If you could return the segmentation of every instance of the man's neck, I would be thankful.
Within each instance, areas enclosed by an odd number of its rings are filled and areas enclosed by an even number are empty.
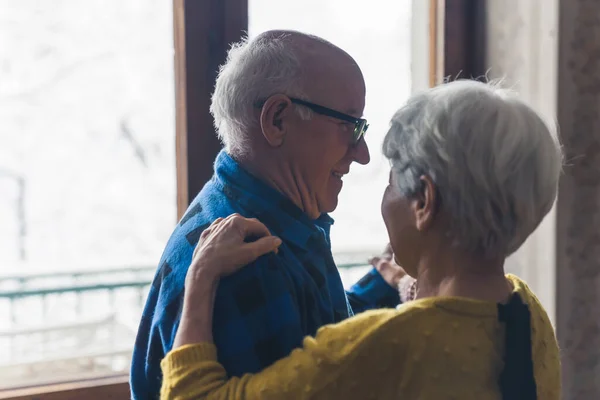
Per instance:
[[[312,219],[317,219],[320,215],[316,198],[312,195],[303,178],[300,172],[296,169],[290,163],[284,162],[273,157],[255,155],[257,156],[247,155],[240,157],[233,157],[239,164],[251,174],[279,192],[284,196],[290,200],[299,208]]]

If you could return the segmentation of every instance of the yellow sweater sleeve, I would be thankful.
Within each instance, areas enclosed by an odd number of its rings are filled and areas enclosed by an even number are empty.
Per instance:
[[[377,375],[386,369],[390,365],[369,365],[370,360],[391,360],[390,354],[383,354],[379,357],[364,357],[365,354],[373,355],[379,352],[386,353],[386,346],[378,345],[382,325],[387,323],[396,313],[392,309],[366,312],[338,324],[322,327],[314,338],[305,337],[302,348],[294,350],[290,355],[257,374],[248,374],[228,379],[225,370],[217,360],[217,350],[212,343],[203,343],[185,346],[170,352],[162,362],[163,380],[161,392],[161,400],[218,399],[252,400],[285,399],[321,398],[326,399],[347,397],[358,398],[360,390],[370,390],[358,382],[368,379],[376,379]],[[345,382],[338,386],[337,382]]]

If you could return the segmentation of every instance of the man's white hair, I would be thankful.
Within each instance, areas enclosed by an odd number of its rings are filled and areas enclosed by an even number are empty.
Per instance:
[[[546,123],[539,114],[509,91],[490,84],[465,80],[444,84],[413,96],[404,107],[395,113],[383,144],[384,155],[390,160],[397,184],[403,195],[413,199],[422,189],[421,175],[427,175],[434,181],[442,210],[451,218],[450,234],[455,244],[469,251],[475,251],[489,257],[507,256],[517,250],[540,223],[552,207],[557,195],[558,183],[563,164],[563,156],[555,125]]]
[[[210,109],[218,135],[228,153],[240,156],[246,151],[249,131],[257,127],[259,122],[256,115],[257,103],[265,100],[275,94],[284,94],[304,99],[303,88],[304,84],[302,62],[299,52],[302,48],[298,44],[298,39],[309,39],[315,42],[328,43],[324,40],[314,36],[291,31],[269,31],[251,40],[247,38],[233,45],[229,51],[226,62],[220,69],[213,94]],[[306,107],[295,107],[302,119],[309,119],[312,114]]]

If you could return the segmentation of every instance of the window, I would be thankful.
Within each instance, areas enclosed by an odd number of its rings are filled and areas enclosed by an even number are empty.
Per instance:
[[[380,204],[384,190],[388,182],[389,164],[382,154],[381,147],[391,116],[407,99],[413,88],[411,46],[413,9],[411,0],[378,0],[374,2],[366,2],[362,0],[307,0],[300,2],[273,2],[269,0],[250,0],[249,5],[249,33],[251,37],[269,29],[293,29],[321,36],[342,48],[355,58],[364,75],[367,89],[365,116],[371,125],[366,137],[371,156],[371,162],[365,166],[353,164],[350,175],[346,176],[338,207],[332,215],[335,221],[332,231],[332,247],[339,265],[351,262],[364,262],[368,256],[380,253],[388,242],[387,234],[380,212]],[[347,273],[342,272],[346,285],[352,282]],[[428,13],[426,7],[418,6],[420,12]],[[420,52],[426,53],[430,50],[424,45]],[[428,70],[426,62],[420,69]]]
[[[146,294],[159,258],[176,221],[176,206],[172,2],[163,0],[78,1],[42,2],[27,0],[15,1],[1,0],[0,25],[0,207],[0,389],[128,372],[130,355]]]
[[[212,172],[212,160],[218,150],[207,105],[218,65],[223,62],[229,43],[240,39],[250,16],[250,35],[275,27],[302,29],[325,37],[352,53],[361,66],[369,86],[365,114],[372,124],[369,137],[373,161],[369,167],[356,166],[341,199],[346,205],[334,214],[338,221],[333,233],[336,254],[364,261],[365,255],[380,251],[386,239],[378,208],[388,169],[379,155],[379,146],[392,112],[405,100],[410,87],[422,88],[428,85],[427,53],[436,50],[427,39],[429,11],[438,0],[379,0],[374,3],[335,0],[279,3],[268,0],[208,0],[204,1],[166,0],[76,1],[46,2],[0,0],[0,175],[0,386],[0,398],[18,399],[67,397],[92,399],[127,398],[125,376],[141,310],[158,259],[176,221],[176,173],[179,212]],[[349,187],[370,184],[372,176],[375,183],[357,194],[369,196],[369,203],[360,205],[371,213],[358,224],[350,224],[357,210]],[[177,83],[173,83],[173,13],[175,17]],[[175,101],[177,105],[177,157],[174,150]],[[46,385],[14,391],[1,391],[7,387]],[[359,232],[355,238],[344,236],[344,229]],[[385,73],[387,79],[382,83],[378,76]]]

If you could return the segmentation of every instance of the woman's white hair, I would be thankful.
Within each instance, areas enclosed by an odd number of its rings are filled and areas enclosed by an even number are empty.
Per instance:
[[[546,123],[539,114],[509,91],[490,84],[466,80],[447,83],[413,96],[406,105],[395,113],[383,144],[384,155],[391,161],[393,173],[402,195],[413,199],[422,189],[421,176],[427,175],[434,181],[442,210],[451,218],[450,234],[455,244],[469,251],[475,251],[489,257],[507,256],[517,250],[540,223],[552,207],[557,195],[558,183],[563,164],[563,156],[555,125]]]
[[[233,45],[228,53],[226,63],[220,67],[210,108],[218,135],[229,154],[241,155],[246,151],[249,131],[259,125],[256,113],[258,103],[275,94],[283,94],[303,98],[303,81],[301,61],[299,53],[298,38],[326,43],[323,39],[293,31],[269,31],[251,40],[247,38]],[[302,119],[309,119],[312,114],[306,107],[295,107]]]

